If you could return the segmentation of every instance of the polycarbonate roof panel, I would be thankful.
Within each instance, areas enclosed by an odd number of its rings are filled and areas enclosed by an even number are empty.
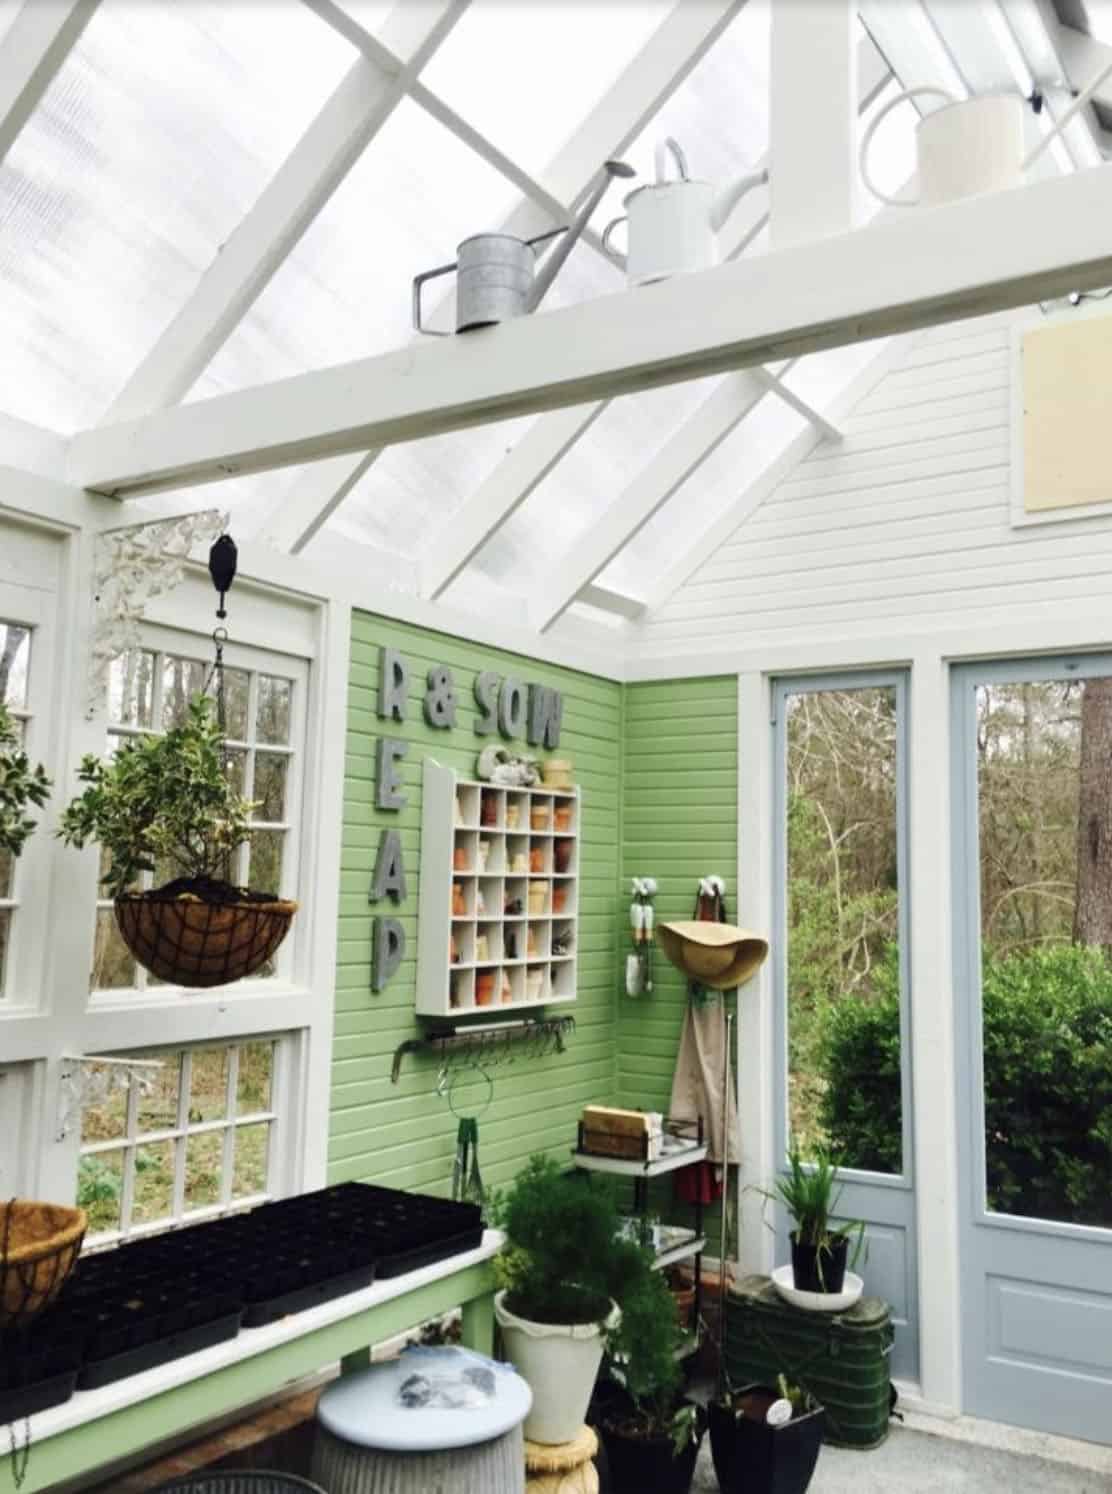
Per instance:
[[[96,422],[176,313],[356,55],[353,50],[304,6],[280,0],[230,4],[201,0],[169,5],[147,0],[103,0],[0,169],[0,409],[64,432]]]
[[[471,6],[426,69],[421,80],[524,169],[541,175],[579,122],[583,120],[673,8],[670,0],[499,0],[472,0]]]
[[[454,260],[457,242],[469,234],[499,226],[518,196],[508,182],[416,104],[403,100],[188,396],[195,399],[395,349],[411,338],[411,283],[415,273]],[[428,305],[434,309],[451,283],[447,281],[428,287]]]

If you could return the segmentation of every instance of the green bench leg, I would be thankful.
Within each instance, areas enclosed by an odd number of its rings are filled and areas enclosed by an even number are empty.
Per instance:
[[[462,1304],[461,1340],[464,1346],[478,1352],[489,1356],[493,1354],[494,1327],[493,1294],[485,1294]]]

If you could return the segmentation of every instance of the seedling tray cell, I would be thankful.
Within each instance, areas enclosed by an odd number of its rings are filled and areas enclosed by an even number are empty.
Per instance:
[[[302,1311],[371,1285],[375,1276],[374,1263],[358,1267],[325,1280],[312,1283],[263,1300],[250,1302],[243,1319],[243,1326],[248,1328],[264,1326],[290,1314]]]
[[[100,1359],[86,1361],[78,1377],[78,1387],[83,1390],[95,1389],[236,1337],[243,1317],[242,1308],[223,1316],[134,1348]]]

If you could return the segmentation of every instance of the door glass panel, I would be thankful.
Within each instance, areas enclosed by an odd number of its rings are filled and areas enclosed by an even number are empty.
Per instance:
[[[786,965],[789,1135],[806,1154],[827,1146],[841,1166],[891,1174],[902,1173],[901,986],[899,942],[898,699],[894,685],[800,691],[786,697]]]
[[[981,684],[976,691],[986,1196],[988,1211],[1079,1224],[1112,1226],[1112,677]]]

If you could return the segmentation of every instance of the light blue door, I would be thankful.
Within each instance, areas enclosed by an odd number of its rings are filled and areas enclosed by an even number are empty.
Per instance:
[[[780,1159],[794,1140],[804,1152],[827,1145],[839,1162],[843,1186],[839,1215],[866,1224],[867,1254],[857,1266],[867,1293],[890,1303],[895,1334],[891,1368],[894,1378],[918,1380],[918,1300],[911,1098],[909,981],[910,955],[907,835],[907,677],[901,670],[782,679],[773,688],[774,800],[774,935],[771,942],[777,1059],[776,1144]],[[789,1258],[788,1221],[770,1209],[780,1264]]]
[[[969,1414],[1112,1444],[1112,954],[1112,659],[1106,656],[963,666],[953,672],[954,931],[962,1279],[963,1409]]]

